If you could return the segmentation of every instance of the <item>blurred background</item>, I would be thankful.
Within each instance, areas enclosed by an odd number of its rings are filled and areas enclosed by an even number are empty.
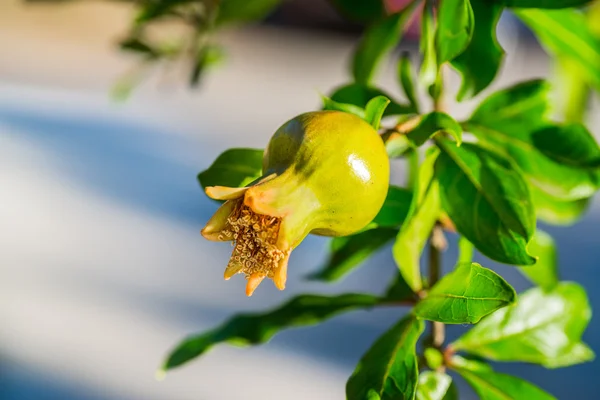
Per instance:
[[[390,252],[384,250],[337,285],[309,282],[304,277],[324,262],[328,241],[312,236],[293,253],[287,291],[280,292],[266,282],[251,299],[244,296],[245,279],[221,279],[231,248],[203,240],[198,232],[218,206],[203,195],[195,175],[207,167],[220,152],[229,147],[263,147],[277,127],[294,115],[319,108],[319,95],[348,80],[347,62],[361,27],[341,20],[326,1],[289,1],[263,24],[222,32],[218,40],[228,50],[227,62],[207,74],[198,90],[188,88],[186,75],[175,66],[149,70],[126,102],[113,100],[109,89],[135,65],[135,57],[119,51],[116,45],[135,15],[129,3],[89,1],[49,3],[0,0],[0,274],[0,398],[26,400],[137,400],[342,399],[347,378],[369,345],[404,312],[400,309],[353,313],[340,316],[317,327],[281,332],[266,346],[242,349],[220,346],[197,361],[171,372],[159,383],[154,376],[166,353],[184,336],[213,327],[236,312],[269,308],[300,292],[382,291],[395,269]],[[579,281],[586,287],[593,308],[600,311],[600,276],[598,272],[600,207],[594,201],[585,220],[569,228],[546,228],[557,240],[563,279]],[[509,55],[493,89],[532,77],[548,76],[553,68],[542,50],[517,20],[505,14],[499,28],[500,40]],[[600,366],[595,362],[555,371],[527,365],[499,364],[498,370],[522,375],[561,399],[598,399]],[[383,67],[380,85],[398,96],[394,62],[390,59]],[[583,338],[596,352],[600,352],[600,319],[594,317]],[[512,267],[493,265],[519,291],[530,286]],[[595,103],[590,129],[599,136],[600,108]],[[449,106],[456,116],[466,115],[473,102]],[[401,44],[418,60],[415,35]],[[445,268],[450,268],[456,254],[451,248],[445,256]],[[475,397],[461,380],[461,399]],[[460,326],[449,329],[450,339],[467,329]],[[400,165],[393,176],[402,177]],[[460,83],[452,76],[451,88]]]

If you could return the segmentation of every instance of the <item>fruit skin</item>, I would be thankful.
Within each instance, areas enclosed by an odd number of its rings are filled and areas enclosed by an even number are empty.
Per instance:
[[[374,129],[365,121],[351,114],[337,111],[318,111],[302,114],[287,122],[275,132],[267,147],[263,161],[263,174],[267,176],[273,173],[282,173],[286,170],[293,170],[293,180],[299,181],[311,189],[321,205],[320,217],[313,227],[312,233],[328,236],[344,236],[357,232],[369,223],[379,211],[385,199],[389,183],[389,162],[383,141]]]
[[[278,288],[283,289],[285,284],[289,254],[310,233],[327,236],[343,236],[353,234],[365,227],[378,213],[385,199],[389,183],[389,161],[382,139],[368,123],[354,115],[338,111],[317,111],[302,114],[288,121],[275,132],[268,145],[263,158],[263,177],[245,188],[209,187],[205,190],[209,197],[227,201],[215,214],[201,232],[208,240],[236,240],[236,248],[225,273],[226,280],[236,273],[244,273],[249,279],[247,289],[248,296],[266,276],[272,278]],[[240,207],[255,214],[277,218],[276,222],[267,228],[244,228],[244,221],[240,219]],[[278,255],[272,265],[254,265],[257,258],[264,264],[263,254],[258,258],[241,251],[248,248],[243,240],[248,242],[252,251],[269,248],[272,254],[275,248]],[[235,235],[232,226],[242,227],[246,239],[232,239]],[[275,238],[268,242],[260,238]],[[240,253],[245,261],[240,262]],[[264,229],[269,229],[267,236]]]

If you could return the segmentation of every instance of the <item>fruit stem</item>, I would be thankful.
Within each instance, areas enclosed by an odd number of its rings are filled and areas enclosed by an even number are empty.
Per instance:
[[[439,240],[439,238],[444,236],[440,225],[436,224],[432,232],[429,243],[429,287],[433,287],[437,283],[440,278],[441,272],[441,252],[443,249],[443,240]],[[433,347],[440,349],[444,343],[445,337],[445,326],[443,323],[434,321],[432,324],[431,337],[432,335],[432,343]]]

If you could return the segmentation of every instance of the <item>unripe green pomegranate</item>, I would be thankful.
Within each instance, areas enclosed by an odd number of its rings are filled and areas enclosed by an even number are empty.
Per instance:
[[[284,290],[287,274],[287,265],[291,251],[310,233],[328,236],[343,236],[355,233],[365,227],[379,212],[387,193],[389,181],[389,162],[382,139],[368,123],[354,115],[337,111],[319,111],[302,114],[287,122],[275,132],[268,145],[263,157],[263,177],[244,189],[217,186],[205,188],[207,195],[213,199],[227,200],[209,221],[201,233],[206,239],[218,241],[234,241],[234,249],[225,273],[225,280],[237,273],[244,273],[248,279],[246,293],[249,297],[265,277],[271,278],[280,290]]]

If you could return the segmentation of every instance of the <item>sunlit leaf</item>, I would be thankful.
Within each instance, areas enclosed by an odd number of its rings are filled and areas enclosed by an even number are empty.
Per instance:
[[[507,7],[524,8],[556,9],[562,8],[579,7],[591,2],[593,0],[503,0]]]
[[[397,229],[387,228],[376,228],[353,235],[344,237],[339,237],[332,239],[331,248],[331,252],[327,261],[318,271],[310,275],[309,279],[315,280],[328,281],[328,282],[338,280],[359,265],[373,254],[395,238],[397,234]]]
[[[496,35],[497,25],[503,10],[503,5],[485,0],[470,0],[474,15],[474,32],[470,43],[460,55],[451,61],[452,66],[462,75],[462,84],[457,95],[459,101],[473,97],[485,89],[495,78],[499,70],[504,55],[504,51],[498,42]]]
[[[357,83],[353,83],[336,88],[330,96],[331,100],[340,103],[351,104],[360,108],[364,109],[370,100],[378,96],[383,96],[390,99],[390,103],[385,109],[383,116],[398,115],[414,113],[415,111],[411,105],[402,104],[392,98],[392,96],[385,92],[376,88],[363,85]]]
[[[213,346],[220,343],[227,343],[240,346],[254,345],[266,342],[279,331],[286,328],[313,325],[342,312],[362,308],[368,308],[376,304],[379,300],[374,296],[363,294],[345,294],[336,296],[302,295],[293,299],[279,308],[266,313],[256,314],[247,314],[235,316],[219,327],[201,334],[184,339],[169,355],[163,366],[164,371],[174,368],[186,363],[203,354]]]
[[[548,368],[557,368],[589,361],[594,358],[593,352],[581,341],[581,337],[591,318],[591,312],[586,293],[582,287],[574,283],[561,283],[549,292],[539,288],[533,288],[520,295],[516,305],[502,309],[486,318],[451,345],[456,350],[460,350],[497,361],[518,361],[540,364]]]
[[[419,318],[451,324],[477,323],[480,319],[498,309],[514,303],[516,296],[514,289],[498,274],[475,263],[466,263],[456,267],[456,269],[442,278],[429,292],[427,296],[416,305],[414,312]]]
[[[353,104],[349,104],[336,101],[322,95],[323,110],[330,110],[341,111],[355,115],[365,120],[365,111],[364,109]]]
[[[438,155],[437,150],[433,149],[428,153],[419,170],[419,176],[415,186],[414,193],[409,213],[398,234],[392,250],[395,262],[399,267],[401,273],[408,285],[416,292],[422,289],[422,283],[420,271],[420,255],[439,214],[440,202],[437,182],[433,178],[433,166]]]
[[[377,96],[369,101],[365,107],[365,120],[376,130],[378,130],[380,125],[381,119],[383,116],[386,108],[390,102],[390,100],[384,96]]]
[[[382,20],[371,25],[366,31],[355,50],[352,62],[352,73],[354,78],[357,83],[368,84],[372,79],[380,62],[389,51],[401,40],[402,34],[414,10],[414,5],[412,4],[403,10],[387,17]]]
[[[417,97],[415,91],[415,87],[413,77],[414,76],[412,64],[410,59],[408,53],[404,52],[401,56],[398,63],[398,79],[403,89],[405,95],[408,100],[413,108],[415,113],[419,113],[419,106]]]
[[[399,400],[411,400],[415,397],[418,381],[418,373],[417,358],[415,349],[416,343],[424,328],[424,323],[411,317],[405,317],[379,338],[360,360],[353,374],[349,379],[346,386],[346,395],[348,400],[390,399]]]
[[[581,72],[592,86],[600,91],[600,39],[596,38],[590,29],[585,16],[580,11],[573,9],[553,10],[531,9],[522,9],[514,11],[517,16],[532,29],[546,50],[557,58],[566,58],[578,64]],[[553,0],[545,0],[549,3]],[[564,0],[563,3],[569,0]]]
[[[526,246],[535,230],[535,214],[528,187],[521,175],[508,161],[491,152],[467,142],[460,147],[449,141],[437,140],[438,146],[442,149],[435,166],[436,175],[439,182],[442,206],[460,233],[466,237],[479,251],[490,258],[507,264],[532,265],[536,260],[527,253]]]
[[[472,6],[469,0],[443,0],[438,7],[437,24],[435,40],[437,55],[437,63],[441,65],[445,62],[450,61],[459,55],[466,49],[470,42],[473,34],[474,26],[474,18]]]
[[[555,161],[562,164],[585,168],[590,167],[600,167],[600,148],[591,133],[581,124],[568,124],[564,125],[553,125],[538,130],[532,134],[532,144],[543,154]]]
[[[416,400],[444,400],[452,382],[452,378],[448,375],[442,372],[430,371],[426,371],[419,374],[419,379],[416,396]]]
[[[198,179],[203,188],[210,186],[242,187],[261,176],[262,172],[262,167],[263,151],[258,149],[234,148],[226,151],[219,155],[210,167],[198,175]]]
[[[471,242],[469,242],[465,237],[461,236],[458,242],[458,255],[457,264],[468,263],[472,262],[473,258],[474,247]]]
[[[445,113],[434,111],[423,116],[417,125],[413,129],[408,132],[407,137],[417,146],[421,146],[429,139],[441,132],[451,135],[456,141],[459,146],[462,141],[462,127],[452,117]]]
[[[574,200],[589,197],[596,191],[598,177],[594,171],[560,164],[549,158],[536,148],[533,141],[533,134],[552,125],[547,118],[549,108],[548,95],[548,86],[542,81],[537,80],[522,83],[494,93],[484,100],[475,111],[468,122],[464,124],[465,130],[474,134],[482,144],[495,150],[512,159],[522,171],[531,183],[554,197],[564,200]]]
[[[465,359],[456,355],[452,360],[452,368],[462,376],[473,388],[481,400],[556,400],[554,396],[550,395],[531,383],[516,377],[506,374],[494,372],[490,366],[479,361]]]
[[[550,235],[539,229],[537,229],[528,247],[529,252],[538,259],[535,265],[523,267],[519,268],[521,272],[529,278],[535,284],[544,289],[549,290],[558,284],[558,273],[557,256],[554,241]]]
[[[530,186],[531,195],[536,209],[537,218],[545,222],[550,224],[568,226],[578,221],[588,208],[590,202],[590,198],[578,199],[580,200],[566,201],[555,198],[539,189],[534,186]]]

